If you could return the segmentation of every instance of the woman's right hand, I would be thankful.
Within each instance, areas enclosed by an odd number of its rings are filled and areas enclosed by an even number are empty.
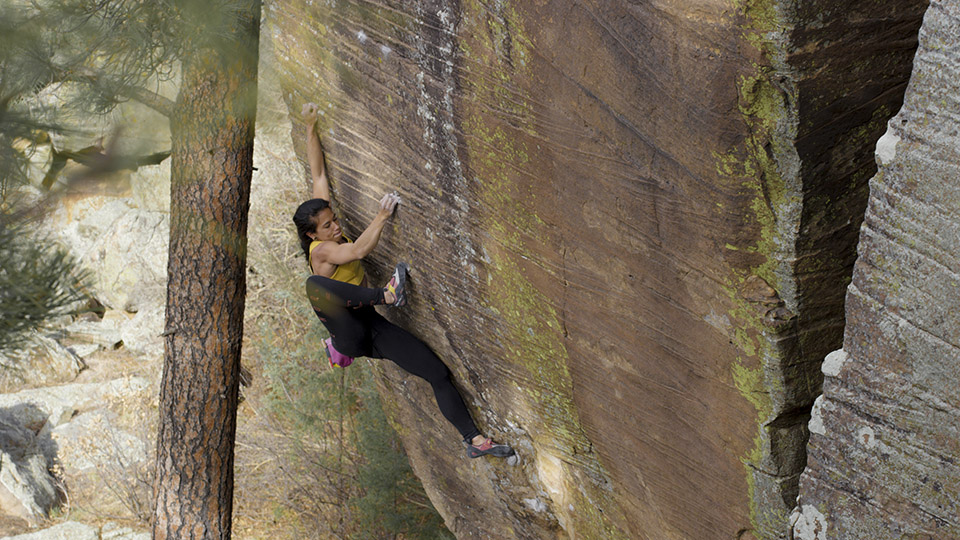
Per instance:
[[[312,102],[308,102],[303,105],[302,110],[302,114],[304,121],[307,126],[313,126],[317,121],[319,113],[319,106]]]

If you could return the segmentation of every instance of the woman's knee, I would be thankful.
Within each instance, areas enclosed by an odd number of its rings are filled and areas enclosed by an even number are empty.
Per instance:
[[[430,384],[434,386],[440,386],[453,385],[452,375],[449,369],[440,361],[439,365],[431,368],[428,373],[428,377],[425,377]]]

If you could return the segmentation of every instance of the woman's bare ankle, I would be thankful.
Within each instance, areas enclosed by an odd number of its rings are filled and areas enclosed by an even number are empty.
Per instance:
[[[384,289],[384,300],[385,304],[390,305],[394,304],[396,300],[396,295],[393,293],[388,290],[390,289]]]

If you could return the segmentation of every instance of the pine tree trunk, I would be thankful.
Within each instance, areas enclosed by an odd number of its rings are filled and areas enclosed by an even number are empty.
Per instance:
[[[246,233],[253,150],[260,7],[260,0],[246,0],[234,35],[218,40],[228,46],[209,45],[196,49],[183,60],[182,87],[172,119],[171,218],[166,315],[166,333],[157,453],[156,503],[153,539],[230,539],[233,490],[234,439],[245,292]]]

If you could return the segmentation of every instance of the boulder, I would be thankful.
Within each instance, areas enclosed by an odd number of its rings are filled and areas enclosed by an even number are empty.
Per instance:
[[[93,526],[78,522],[68,521],[45,529],[25,534],[6,537],[2,540],[150,540],[150,533],[138,532],[133,529],[120,526],[114,523],[106,523],[99,529]]]
[[[49,471],[51,464],[48,460],[46,449],[41,444],[34,432],[23,425],[15,415],[11,414],[8,408],[0,407],[0,512],[32,520],[45,517],[58,502],[58,492],[55,480]]]
[[[0,354],[0,389],[5,390],[14,388],[33,387],[58,384],[73,380],[85,366],[80,355],[51,337],[36,333],[22,349],[6,354]]]
[[[158,165],[141,167],[136,171],[132,173],[130,179],[132,199],[133,204],[142,210],[166,213],[170,213],[170,191],[171,187],[170,172],[170,159],[166,159]]]
[[[78,415],[69,421],[52,429],[49,434],[58,447],[57,457],[66,475],[73,475],[97,469],[103,474],[110,473],[114,476],[121,477],[135,465],[145,461],[147,457],[146,442],[117,426],[117,415],[107,410],[97,410]]]
[[[113,349],[122,346],[134,353],[154,359],[162,357],[164,344],[162,335],[164,326],[164,305],[147,305],[134,314],[118,310],[107,310],[101,320],[78,320],[66,327],[65,332],[70,338],[108,349]]]
[[[887,125],[887,132],[875,146],[879,171],[870,182],[870,199],[860,236],[859,255],[846,299],[847,324],[842,348],[829,355],[821,367],[826,380],[810,425],[807,467],[802,477],[793,533],[796,540],[911,539],[960,538],[960,475],[956,462],[960,453],[960,315],[960,163],[960,5],[958,0],[934,0],[926,14],[903,107]]]
[[[99,540],[150,540],[151,534],[147,532],[138,532],[133,529],[126,527],[122,527],[114,523],[106,523],[101,529]]]
[[[411,263],[411,304],[387,315],[428,342],[448,364],[483,430],[519,448],[519,466],[489,460],[465,461],[459,437],[437,412],[429,387],[384,362],[380,389],[415,470],[451,531],[461,538],[778,538],[786,535],[804,464],[808,417],[821,385],[820,361],[842,343],[844,299],[867,195],[867,181],[874,174],[873,144],[902,100],[926,0],[772,2],[457,2],[438,0],[386,5],[279,0],[265,7],[265,35],[273,36],[278,78],[294,125],[293,142],[305,170],[303,126],[297,120],[303,102],[316,101],[334,192],[347,234],[356,236],[371,221],[382,193],[398,190],[403,201],[366,265],[372,282],[382,282],[398,259]]]
[[[47,224],[58,240],[76,256],[80,258],[85,257],[100,238],[115,227],[118,220],[133,208],[126,199],[104,195],[90,195],[88,196],[70,196],[58,200],[57,205],[47,218]]]
[[[97,528],[79,522],[69,521],[39,531],[13,536],[6,537],[4,540],[100,540],[100,536],[98,532]]]
[[[130,317],[122,312],[112,310],[107,312],[102,319],[91,320],[87,319],[79,319],[66,326],[64,330],[69,339],[80,341],[90,345],[95,345],[99,348],[112,349],[120,347],[123,343],[123,337],[121,331],[123,324],[129,321]],[[107,314],[117,314],[108,318]]]
[[[164,341],[162,334],[164,330],[165,310],[163,302],[142,308],[131,318],[119,324],[119,333],[125,348],[141,356],[145,360],[155,360],[162,361],[164,349]]]
[[[92,271],[96,298],[106,306],[131,312],[163,304],[165,296],[169,215],[163,212],[132,210],[121,215],[110,228],[99,237],[86,253],[81,262]]]
[[[161,304],[165,301],[166,261],[169,215],[165,212],[139,209],[132,206],[130,199],[98,194],[81,196],[72,195],[62,199],[46,221],[55,238],[69,249],[90,273],[92,278],[90,293],[101,303],[110,308],[134,312],[147,307]]]
[[[134,399],[149,387],[149,380],[137,377],[125,377],[101,383],[71,384],[26,390],[10,394],[0,394],[0,408],[6,408],[16,421],[35,432],[45,428],[50,430],[68,421],[79,411],[92,410],[105,407],[114,402]]]

